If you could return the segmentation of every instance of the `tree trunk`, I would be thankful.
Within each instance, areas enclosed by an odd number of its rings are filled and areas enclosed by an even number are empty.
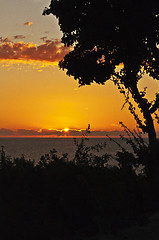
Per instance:
[[[133,84],[131,87],[131,90],[132,96],[135,101],[138,105],[141,110],[142,113],[145,120],[145,126],[146,124],[145,132],[149,133],[148,134],[149,145],[150,151],[150,156],[151,158],[149,164],[150,171],[152,175],[156,175],[154,177],[159,174],[159,168],[158,153],[157,155],[158,149],[158,145],[155,128],[154,125],[150,110],[149,109],[150,107],[148,103],[145,98],[142,97],[137,87],[137,84]]]

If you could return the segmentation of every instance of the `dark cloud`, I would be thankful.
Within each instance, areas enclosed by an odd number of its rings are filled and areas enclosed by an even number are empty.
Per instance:
[[[27,38],[23,35],[16,35],[15,34],[14,39],[24,39]]]
[[[7,43],[11,42],[11,41],[9,37],[4,38],[0,37],[0,43]]]
[[[41,136],[62,136],[63,135],[61,131],[55,130],[54,130],[40,129],[42,130],[38,131],[38,134]]]
[[[41,37],[40,40],[42,40],[44,43],[47,38],[47,37],[44,36],[45,37]]]
[[[93,136],[104,136],[108,135],[116,137],[117,136],[118,136],[122,134],[123,135],[124,134],[125,135],[123,131],[92,131],[91,134]]]
[[[45,36],[41,37],[40,40],[41,40],[47,44],[51,42],[59,42],[59,39],[55,38],[49,39]]]
[[[37,131],[33,130],[19,129],[18,129],[15,134],[19,136],[33,136],[37,135]]]
[[[100,136],[102,137],[106,137],[107,135],[113,137],[117,137],[121,135],[121,134],[124,135],[125,135],[125,132],[121,131],[92,131],[87,135],[91,137],[96,137]],[[85,134],[85,130],[69,130],[66,134],[64,131],[63,135],[64,134],[68,136],[81,136]]]
[[[14,136],[14,131],[7,129],[4,128],[0,129],[0,136]]]
[[[18,136],[16,137],[25,136],[34,136],[41,137],[45,136],[56,137],[64,136],[75,137],[82,137],[82,136],[85,132],[85,130],[81,130],[71,129],[67,132],[66,132],[63,130],[53,130],[41,129],[38,131],[34,130],[20,129],[14,131],[9,129],[3,128],[1,129],[0,130],[0,137],[7,136]],[[125,132],[121,131],[91,131],[91,133],[87,135],[90,137],[106,137],[106,135],[109,135],[111,137],[119,137],[120,135],[124,135],[126,136]],[[159,136],[159,132],[157,132],[157,136]],[[145,135],[142,137],[146,137]]]
[[[27,43],[19,42],[20,43],[14,42],[5,42],[3,39],[3,43],[0,39],[1,42],[0,47],[0,59],[6,59],[31,60],[46,61],[53,62],[57,62],[63,58],[70,50],[69,48],[61,44],[60,40],[45,40],[45,43],[44,43],[40,45],[36,45],[31,43]]]

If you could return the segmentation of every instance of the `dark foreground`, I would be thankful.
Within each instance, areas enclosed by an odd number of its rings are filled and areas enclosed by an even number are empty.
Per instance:
[[[100,157],[90,154],[88,149],[82,143],[78,147],[74,160],[69,162],[66,154],[59,158],[54,150],[42,157],[36,166],[32,160],[26,161],[24,157],[13,159],[6,156],[3,150],[1,150],[0,175],[0,235],[2,240],[16,239],[19,240],[40,240],[87,239],[93,240],[112,239],[143,239],[158,239],[159,214],[154,215],[159,209],[158,203],[159,197],[159,193],[158,184],[154,185],[146,174],[146,170],[136,175],[137,158],[126,152],[119,153],[116,157],[119,163],[119,167],[108,167],[107,162],[110,157],[106,154]]]

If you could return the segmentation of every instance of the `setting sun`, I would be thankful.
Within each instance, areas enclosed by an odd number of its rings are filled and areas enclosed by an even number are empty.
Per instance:
[[[65,128],[64,131],[67,132],[69,131],[69,128]]]

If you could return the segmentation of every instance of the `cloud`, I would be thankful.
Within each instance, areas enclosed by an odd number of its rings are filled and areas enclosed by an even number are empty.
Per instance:
[[[0,136],[14,136],[14,131],[13,131],[9,129],[3,128],[1,129],[0,130]]]
[[[12,42],[11,41],[9,37],[4,38],[0,37],[0,43]]]
[[[93,130],[95,131],[91,131],[90,134],[87,135],[90,137],[106,137],[106,135],[113,137],[119,137],[121,135],[125,135],[125,132],[121,131],[103,131]],[[72,129],[67,132],[68,133],[62,132],[64,135],[71,136],[83,136],[81,135],[85,134],[85,130],[81,129],[83,130],[81,130]]]
[[[27,136],[34,137],[67,137],[65,136],[72,137],[82,137],[82,136],[85,132],[85,130],[77,129],[71,129],[67,132],[66,133],[64,129],[55,129],[51,130],[45,129],[35,130],[29,129],[31,130],[26,129],[22,129],[12,130],[4,128],[0,129],[0,137],[8,137],[6,136],[15,137],[29,137]],[[119,137],[122,133],[122,135],[126,135],[125,132],[121,131],[99,131],[95,130],[90,132],[89,137],[106,137],[106,135],[109,135],[111,137]],[[145,137],[145,136],[146,135],[142,136]],[[159,136],[159,133],[157,133],[158,134]]]
[[[44,36],[39,39],[46,43],[48,43],[54,41],[55,42],[59,42],[59,39],[55,38],[49,39],[46,38],[48,37]]]
[[[23,35],[16,35],[15,34],[14,39],[24,39],[27,38]]]
[[[55,129],[51,130],[45,129],[35,130],[29,129],[31,130],[26,129],[22,129],[12,130],[4,128],[1,128],[0,131],[0,137],[82,137],[85,132],[85,130],[83,129],[71,129],[67,132],[64,131],[64,129]],[[91,131],[91,133],[87,136],[90,137],[95,137],[93,138],[99,137],[103,138],[104,137],[107,135],[113,138],[119,137],[120,135],[127,136],[125,132],[123,131],[104,131],[93,130],[95,131]],[[145,137],[147,137],[147,135],[143,135],[143,139]],[[157,136],[159,137],[159,132],[157,132]]]
[[[26,26],[30,26],[34,23],[29,21],[27,22],[25,22],[24,25]]]
[[[18,129],[15,133],[16,135],[21,136],[33,136],[37,135],[37,131],[33,130],[22,129]]]
[[[44,44],[38,45],[32,43],[14,42],[9,42],[3,40],[5,39],[0,39],[1,44],[0,45],[0,59],[3,60],[28,60],[26,61],[33,60],[42,61],[53,62],[57,62],[63,58],[70,50],[70,48],[66,47],[65,46],[61,44],[60,40],[46,40]]]
[[[47,37],[43,36],[45,37],[41,37],[40,40],[42,40],[44,43],[46,41]]]

